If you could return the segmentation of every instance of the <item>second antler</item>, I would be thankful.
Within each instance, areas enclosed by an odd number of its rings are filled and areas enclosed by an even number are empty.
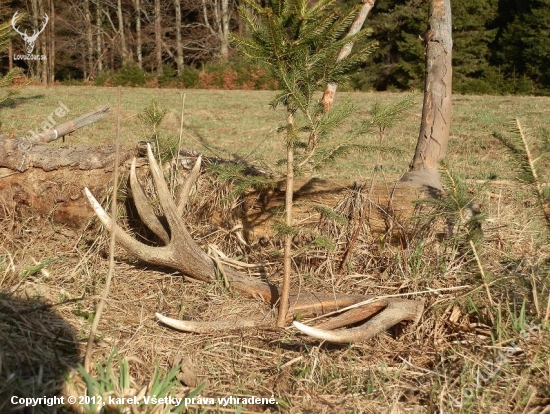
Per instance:
[[[182,215],[188,201],[190,191],[200,172],[201,157],[198,157],[195,165],[186,179],[176,202],[172,197],[161,170],[154,157],[149,144],[147,150],[151,173],[161,207],[164,213],[168,228],[167,230],[156,215],[136,177],[135,159],[133,160],[130,173],[130,187],[138,213],[144,224],[163,241],[164,245],[156,247],[139,242],[118,226],[104,210],[86,187],[85,192],[97,216],[108,231],[115,232],[116,239],[126,250],[144,262],[176,269],[186,276],[206,282],[212,282],[216,280],[217,271],[221,271],[234,289],[250,297],[260,296],[266,301],[274,305],[281,299],[278,287],[265,281],[247,276],[229,267],[218,269],[218,264],[204,252],[187,231]],[[328,321],[313,328],[295,321],[294,326],[305,334],[327,341],[342,343],[366,340],[403,321],[416,321],[420,318],[423,308],[422,302],[403,299],[381,300],[370,302],[368,296],[358,295],[341,295],[301,292],[290,296],[288,318],[300,314],[305,317],[318,316],[366,301],[364,305],[345,312]],[[206,333],[261,325],[260,321],[248,320],[204,322],[182,321],[166,317],[157,313],[157,318],[162,322],[174,328],[189,332]],[[359,323],[368,320],[358,327],[342,330],[334,329]]]

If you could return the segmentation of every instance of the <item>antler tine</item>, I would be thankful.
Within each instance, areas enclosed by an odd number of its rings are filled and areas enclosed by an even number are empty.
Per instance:
[[[131,165],[130,176],[130,184],[132,196],[138,213],[143,223],[161,239],[165,244],[169,244],[170,238],[166,230],[158,219],[152,207],[149,203],[141,186],[136,176],[136,158],[134,158]]]
[[[177,210],[178,215],[181,216],[184,210],[187,205],[189,198],[190,192],[198,177],[200,172],[201,165],[202,159],[202,155],[199,155],[192,169],[186,178],[184,182],[181,190],[178,197]]]
[[[216,267],[213,261],[192,238],[178,212],[179,208],[184,208],[189,196],[189,192],[199,173],[201,159],[199,157],[183,186],[177,207],[172,198],[161,170],[154,157],[150,145],[148,147],[149,165],[159,200],[170,227],[170,237],[162,226],[148,202],[141,186],[136,178],[135,159],[132,163],[130,175],[130,183],[138,211],[147,226],[166,242],[166,246],[156,247],[146,245],[136,240],[119,227],[116,223],[105,211],[86,187],[85,193],[98,218],[109,232],[114,232],[119,243],[133,255],[146,262],[176,269],[186,275],[208,283],[216,279]],[[294,322],[294,327],[311,336],[332,342],[343,343],[366,340],[402,321],[417,321],[422,314],[423,306],[421,302],[406,300],[388,300],[378,304],[372,303],[368,310],[341,315],[331,327],[343,326],[363,320],[385,305],[384,310],[359,327],[341,331],[329,331]],[[363,301],[367,297],[359,295],[339,295],[301,292],[291,300],[293,314],[312,315],[319,315]],[[235,289],[251,297],[261,297],[274,305],[279,299],[279,289],[267,281],[249,277],[231,268],[220,269]],[[203,333],[260,326],[261,321],[249,320],[202,322],[180,321],[157,314],[159,320],[169,326],[189,332]]]
[[[177,212],[177,208],[171,195],[161,170],[152,151],[149,142],[147,145],[147,152],[151,174],[154,182],[161,207],[168,222],[168,225],[172,234],[180,234],[185,233],[185,229],[183,226],[183,221]]]
[[[339,331],[333,331],[315,328],[296,321],[293,322],[293,326],[305,334],[315,338],[335,343],[347,343],[367,340],[395,325],[403,321],[412,321],[416,324],[422,314],[423,306],[422,302],[407,300],[390,301],[386,308],[364,324],[358,327]]]
[[[168,266],[174,266],[174,262],[170,256],[170,250],[166,247],[155,247],[149,246],[138,241],[133,238],[120,228],[105,211],[89,190],[87,187],[84,190],[88,199],[98,218],[109,232],[115,231],[115,235],[117,239],[124,248],[134,255],[143,260],[157,265]]]
[[[260,326],[263,322],[252,320],[243,320],[245,319],[205,322],[183,321],[167,317],[157,312],[155,315],[159,321],[175,329],[186,332],[204,334],[213,333],[219,331],[225,331],[238,329],[255,327]]]
[[[366,320],[385,308],[386,308],[388,304],[387,300],[368,299],[375,301],[368,303],[366,303],[358,307],[351,309],[314,326],[314,328],[326,330],[332,330],[348,326],[365,321]]]

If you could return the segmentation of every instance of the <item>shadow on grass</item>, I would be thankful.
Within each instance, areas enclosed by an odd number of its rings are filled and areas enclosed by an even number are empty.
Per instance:
[[[53,397],[61,392],[67,371],[78,364],[79,358],[76,335],[73,328],[48,304],[38,299],[25,299],[14,298],[0,292],[0,413],[58,413],[60,408],[42,403],[34,407],[12,404],[12,397],[30,398]]]
[[[46,95],[42,94],[38,94],[27,96],[21,96],[18,94],[10,97],[0,105],[0,109],[5,108],[14,108],[23,103],[25,103],[29,101],[33,101],[42,99],[46,97]]]

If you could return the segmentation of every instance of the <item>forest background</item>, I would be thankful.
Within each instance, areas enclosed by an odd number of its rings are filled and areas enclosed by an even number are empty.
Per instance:
[[[37,37],[33,54],[46,57],[41,60],[23,60],[20,55],[25,54],[25,43],[14,30],[7,53],[0,54],[0,73],[5,73],[14,67],[20,67],[26,75],[44,83],[82,84],[217,89],[277,89],[278,85],[259,68],[241,60],[231,44],[231,34],[246,35],[246,29],[238,14],[239,0],[85,0],[77,2],[62,0],[29,0],[25,1],[2,1],[0,8],[0,22],[9,22],[17,11],[23,17],[15,24],[22,33],[45,28]],[[469,94],[519,94],[550,95],[550,0],[462,0],[453,2],[453,87],[455,92]],[[347,85],[347,90],[378,91],[422,89],[424,76],[424,34],[427,28],[427,2],[420,0],[378,0],[369,16],[365,30],[372,30],[371,40],[377,40],[379,46]],[[342,0],[342,9],[353,6],[357,1]],[[50,18],[44,27],[44,14]]]

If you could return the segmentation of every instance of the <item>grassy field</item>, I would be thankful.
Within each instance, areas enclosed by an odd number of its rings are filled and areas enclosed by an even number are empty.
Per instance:
[[[188,90],[185,97],[183,146],[197,150],[205,154],[229,158],[238,157],[257,163],[272,165],[284,155],[282,138],[275,130],[284,123],[284,112],[271,110],[268,105],[275,93],[268,91],[212,91]],[[453,100],[453,113],[450,148],[446,161],[448,165],[466,178],[479,179],[497,178],[506,179],[513,177],[502,146],[493,136],[493,132],[506,132],[516,116],[528,129],[550,128],[550,99],[542,97],[455,96]],[[23,135],[31,128],[37,129],[56,107],[59,100],[71,110],[69,117],[74,117],[104,105],[116,106],[116,89],[92,87],[28,87],[23,92],[15,108],[2,111],[3,131]],[[179,136],[181,105],[180,90],[125,89],[122,95],[122,140],[129,145],[148,138],[151,132],[136,116],[154,99],[169,112],[161,126],[162,134]],[[388,133],[388,145],[402,149],[402,155],[387,155],[383,161],[384,170],[394,180],[406,171],[417,140],[422,104],[422,95],[416,92],[415,107],[406,113]],[[370,177],[377,162],[375,157],[363,154],[352,154],[340,164],[318,173],[326,178],[362,181]],[[339,100],[349,99],[357,105],[356,116],[335,134],[333,141],[345,138],[367,116],[374,102],[392,103],[401,95],[389,93],[343,93],[338,95]],[[78,132],[68,139],[69,144],[100,144],[112,142],[115,129],[114,114],[109,118]],[[357,136],[357,142],[377,143],[377,136]]]
[[[513,180],[518,175],[509,155],[492,133],[507,133],[515,117],[521,121],[536,154],[550,134],[550,98],[520,97],[455,96],[447,165],[464,183],[467,196],[481,205],[483,220],[472,250],[468,223],[455,222],[456,231],[446,239],[428,229],[402,244],[389,243],[386,237],[371,234],[366,225],[361,232],[347,268],[340,272],[335,268],[359,220],[336,226],[322,221],[304,231],[324,233],[333,239],[335,249],[304,248],[295,257],[295,287],[314,291],[406,296],[425,301],[425,312],[417,327],[396,328],[365,343],[337,346],[306,338],[293,329],[246,330],[209,335],[182,334],[157,323],[154,312],[197,320],[218,320],[262,315],[268,324],[274,322],[274,311],[259,300],[247,300],[225,289],[222,282],[205,285],[183,280],[178,274],[139,263],[121,248],[116,251],[115,276],[93,350],[91,375],[102,380],[95,383],[76,369],[83,356],[97,302],[108,271],[108,235],[96,223],[79,232],[45,220],[5,211],[0,226],[0,413],[13,409],[8,396],[37,397],[58,393],[84,396],[86,387],[96,387],[98,395],[124,397],[153,392],[150,382],[157,366],[164,374],[184,361],[171,395],[185,397],[204,384],[199,395],[210,398],[251,396],[277,399],[275,405],[193,404],[186,412],[396,413],[549,413],[550,400],[550,234],[531,189]],[[283,154],[282,139],[276,131],[285,114],[267,108],[273,92],[189,90],[186,95],[182,146],[228,159],[236,158],[271,167]],[[13,107],[1,111],[2,132],[23,135],[31,128],[38,128],[61,101],[71,110],[66,120],[107,104],[113,112],[108,118],[78,132],[55,145],[102,145],[114,141],[116,89],[88,87],[25,88]],[[227,255],[250,263],[267,263],[266,272],[271,282],[281,282],[280,241],[243,249],[230,230],[235,222],[216,228],[199,208],[217,187],[203,178],[204,190],[195,199],[189,223],[195,239],[205,248],[214,243]],[[136,116],[153,98],[170,111],[160,128],[162,135],[179,136],[181,96],[177,90],[124,89],[122,96],[122,139],[129,147],[151,135]],[[377,179],[395,180],[406,171],[416,143],[421,114],[421,93],[415,95],[416,105],[389,130],[386,145],[402,148],[402,155],[385,155]],[[378,162],[375,156],[352,154],[334,166],[315,173],[319,176],[347,182],[368,182]],[[373,102],[391,103],[402,95],[387,93],[341,93],[337,99],[350,98],[358,107],[356,115],[333,139],[341,139],[368,115]],[[420,219],[426,223],[441,222],[441,215],[452,215],[447,210]],[[71,409],[75,412],[98,412],[82,404]],[[53,413],[53,409],[43,404],[33,412]],[[377,136],[356,137],[357,141],[376,142]],[[476,186],[476,180],[494,180],[485,187]],[[107,360],[116,347],[120,359]],[[136,412],[149,412],[135,405]]]

